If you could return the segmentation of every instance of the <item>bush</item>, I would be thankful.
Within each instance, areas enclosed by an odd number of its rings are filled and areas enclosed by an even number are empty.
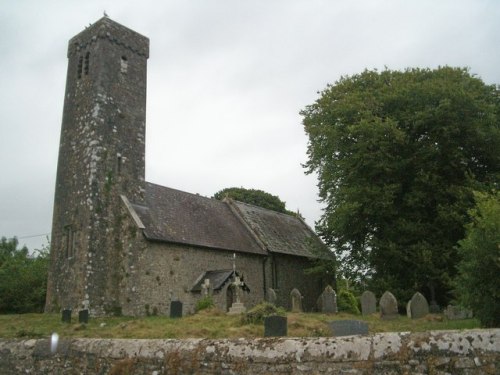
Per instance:
[[[212,297],[210,296],[205,296],[198,300],[195,307],[195,311],[197,312],[214,307],[215,305]]]
[[[337,303],[339,312],[345,312],[353,314],[360,314],[360,311],[358,307],[358,303],[356,297],[349,291],[345,289],[341,289],[337,296]]]
[[[4,236],[0,241],[0,313],[18,313],[43,312],[45,301],[47,282],[49,254],[48,249],[39,250],[38,256],[31,256],[26,247],[19,249],[17,248],[18,242],[16,238],[7,240]]]
[[[455,281],[455,290],[459,301],[463,306],[471,309],[484,327],[500,327],[500,214],[500,195],[498,191],[492,194],[475,193],[476,207],[470,213],[473,221],[466,226],[466,238],[460,241],[458,249],[461,260],[458,265],[458,275]]]
[[[284,309],[267,302],[262,302],[251,309],[242,316],[242,324],[262,324],[265,318],[269,316],[274,316],[276,315],[281,316],[285,316],[286,312]]]

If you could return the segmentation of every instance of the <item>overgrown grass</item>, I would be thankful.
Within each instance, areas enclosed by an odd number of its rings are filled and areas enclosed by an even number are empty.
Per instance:
[[[237,338],[242,337],[249,338],[262,337],[264,333],[263,324],[245,324],[239,315],[228,315],[215,309],[207,309],[193,315],[177,319],[160,316],[137,318],[123,317],[91,318],[88,324],[70,323],[62,323],[60,315],[46,314],[0,315],[0,338],[45,338],[50,336],[52,332],[57,332],[61,338],[81,337],[96,338],[149,338],[153,339],[180,338]],[[475,319],[449,321],[441,315],[430,315],[425,318],[414,320],[401,316],[394,320],[381,320],[378,314],[366,317],[342,313],[334,315],[329,315],[313,313],[288,313],[288,336],[293,337],[311,337],[330,336],[328,322],[333,320],[350,319],[364,320],[368,323],[370,333],[406,331],[417,332],[432,330],[447,330],[479,328],[479,322]]]

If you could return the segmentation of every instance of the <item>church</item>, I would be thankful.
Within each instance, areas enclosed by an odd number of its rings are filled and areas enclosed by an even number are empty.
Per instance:
[[[145,182],[145,138],[147,63],[149,55],[149,39],[121,25],[105,16],[69,40],[67,55],[68,63],[56,182],[52,229],[50,263],[46,303],[46,312],[88,309],[91,316],[121,315],[138,316],[157,314],[169,315],[172,301],[181,301],[184,314],[193,313],[198,300],[210,293],[216,306],[225,311],[230,309],[236,298],[249,308],[271,297],[277,305],[290,309],[290,293],[294,289],[301,291],[304,311],[312,311],[326,283],[321,277],[304,273],[316,256],[315,248],[325,247],[312,230],[299,218],[228,199],[221,201]],[[235,293],[235,280],[239,281],[241,292]]]

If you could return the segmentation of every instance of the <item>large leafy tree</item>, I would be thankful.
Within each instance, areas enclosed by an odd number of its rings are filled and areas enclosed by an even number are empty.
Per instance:
[[[500,203],[500,194],[498,190],[492,194],[476,193],[476,205],[471,212],[473,221],[466,226],[467,237],[459,242],[459,252],[461,260],[458,266],[459,272],[456,279],[456,291],[458,299],[462,304],[471,309],[476,317],[481,321],[482,325],[492,327],[500,327]]]
[[[278,197],[264,191],[255,189],[248,189],[241,187],[229,187],[221,190],[214,194],[213,198],[220,200],[222,200],[227,197],[238,201],[250,204],[283,213],[295,215],[296,214],[286,209],[286,204]]]
[[[306,132],[309,136],[307,173],[317,172],[319,180],[319,194],[326,207],[317,227],[325,242],[334,248],[345,276],[366,278],[376,290],[391,289],[401,300],[407,300],[415,290],[423,290],[432,298],[436,291],[438,300],[445,302],[458,259],[455,245],[464,235],[464,225],[468,220],[467,210],[473,205],[472,191],[487,189],[498,185],[500,166],[500,135],[499,130],[500,108],[500,92],[496,86],[489,86],[463,68],[442,67],[437,69],[410,69],[403,71],[365,71],[360,74],[344,77],[321,92],[318,100],[301,111]]]
[[[44,307],[45,301],[49,254],[47,247],[38,251],[37,256],[30,255],[26,247],[18,248],[18,242],[16,238],[10,239],[3,237],[0,240],[0,313],[15,313],[42,312]]]

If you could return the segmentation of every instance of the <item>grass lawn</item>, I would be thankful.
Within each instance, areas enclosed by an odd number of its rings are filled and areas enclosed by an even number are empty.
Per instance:
[[[182,338],[250,338],[263,337],[264,331],[263,324],[243,324],[240,316],[230,316],[215,310],[209,311],[205,310],[196,314],[177,319],[172,319],[162,316],[156,316],[139,318],[125,317],[90,318],[88,324],[70,323],[62,323],[60,314],[38,314],[0,315],[0,338],[40,338],[49,337],[53,332],[57,332],[61,338],[75,337],[100,338],[146,338],[153,339]],[[310,337],[331,336],[327,323],[332,320],[353,319],[362,320],[368,323],[370,333],[407,331],[416,332],[432,330],[447,330],[480,328],[479,322],[475,319],[449,321],[443,315],[430,315],[425,318],[414,320],[401,316],[394,320],[381,320],[378,315],[364,316],[345,314],[328,315],[316,313],[288,313],[288,337]]]

